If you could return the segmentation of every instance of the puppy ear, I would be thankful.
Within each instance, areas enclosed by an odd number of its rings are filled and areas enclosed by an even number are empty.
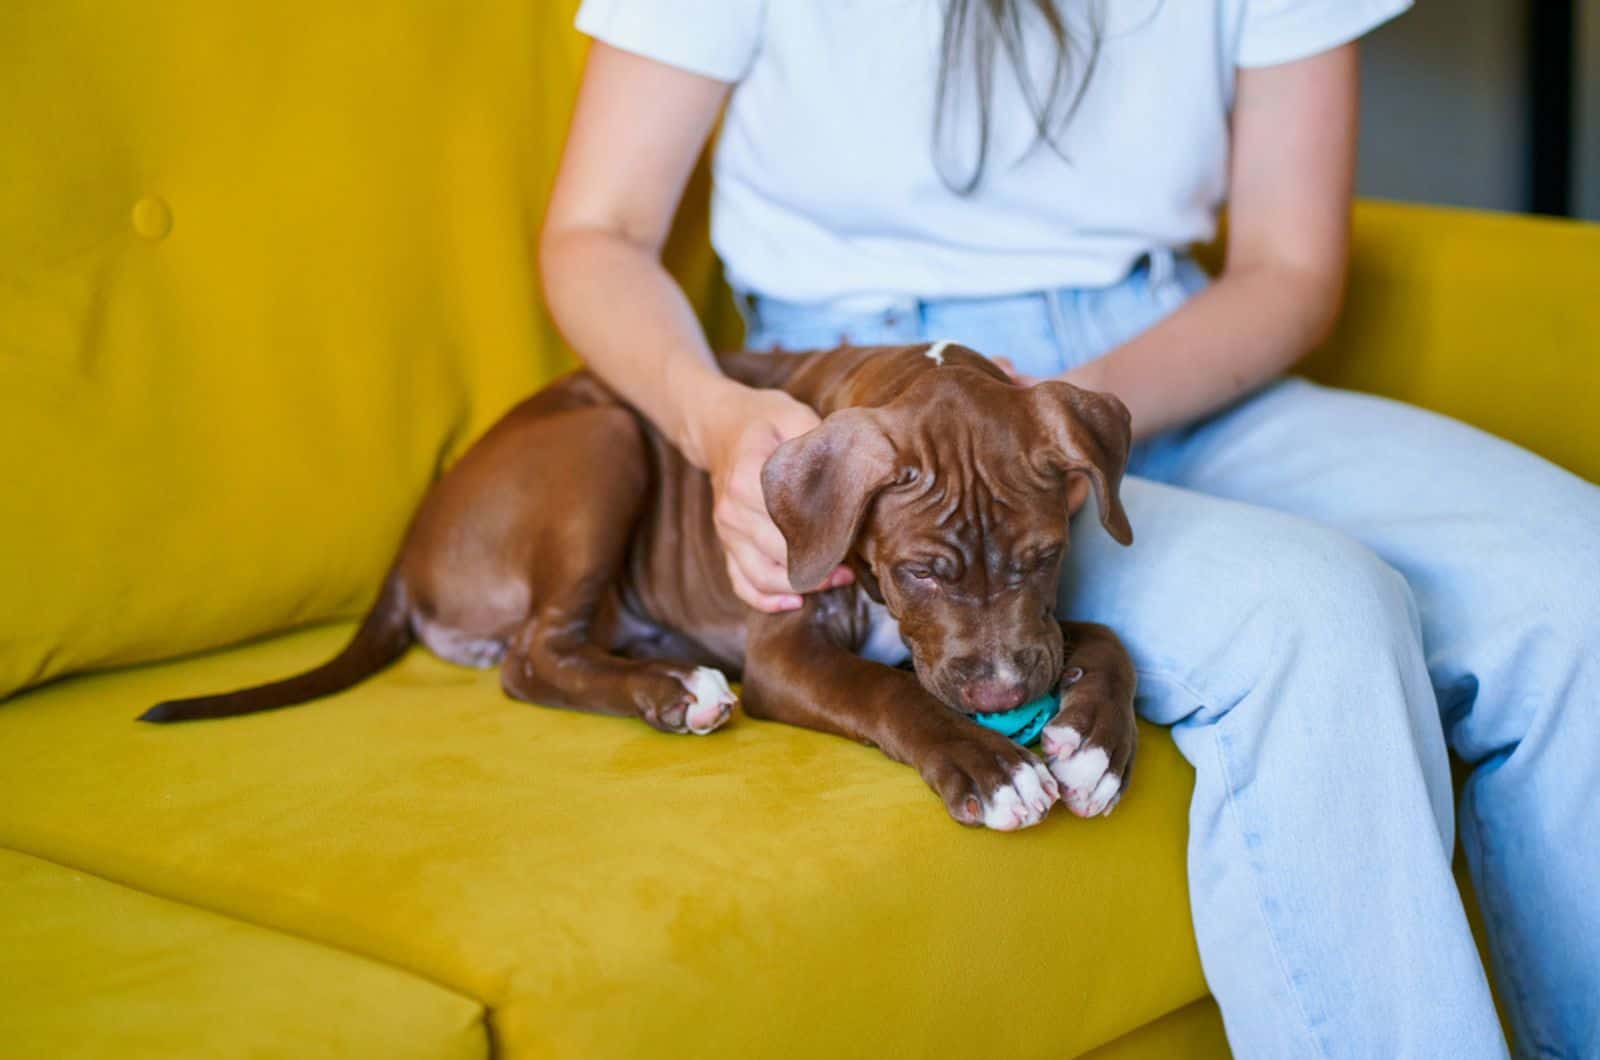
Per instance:
[[[767,509],[787,541],[789,578],[796,591],[813,591],[845,559],[859,534],[869,505],[878,493],[893,481],[895,453],[876,409],[848,408],[829,415],[818,427],[779,446],[763,467],[762,484]]]
[[[1121,401],[1112,395],[1085,390],[1057,379],[1035,385],[1028,391],[1048,435],[1044,455],[1046,462],[1060,472],[1087,474],[1094,490],[1102,524],[1114,539],[1125,546],[1133,543],[1132,531],[1119,494],[1131,447],[1131,415]]]

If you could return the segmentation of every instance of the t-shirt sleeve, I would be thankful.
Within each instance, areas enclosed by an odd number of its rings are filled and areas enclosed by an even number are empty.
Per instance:
[[[767,0],[583,0],[576,19],[577,28],[592,38],[619,49],[724,82],[737,83],[746,75],[759,47]]]
[[[1236,65],[1243,67],[1269,66],[1308,57],[1352,41],[1410,8],[1413,0],[1244,0],[1242,22],[1238,39]]]

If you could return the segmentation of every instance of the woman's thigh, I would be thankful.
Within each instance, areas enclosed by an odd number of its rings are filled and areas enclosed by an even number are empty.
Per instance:
[[[1340,788],[1357,785],[1378,804],[1421,807],[1444,850],[1454,837],[1447,756],[1424,661],[1415,603],[1405,580],[1370,550],[1348,536],[1299,517],[1130,476],[1123,484],[1123,500],[1135,533],[1132,547],[1119,546],[1099,526],[1090,507],[1074,519],[1057,610],[1065,617],[1107,624],[1125,642],[1138,672],[1137,711],[1151,722],[1174,726],[1178,744],[1197,769],[1210,770],[1220,759],[1234,778],[1278,776],[1279,782],[1337,799]],[[1287,791],[1274,797],[1283,806],[1293,801]]]
[[[1418,603],[1429,667],[1456,749],[1472,762],[1516,744],[1532,722],[1543,689],[1525,687],[1539,667],[1600,633],[1600,489],[1520,448],[1451,419],[1394,401],[1289,379],[1201,424],[1158,440],[1145,470],[1169,484],[1311,520],[1360,542],[1406,577]]]
[[[1126,548],[1113,541],[1096,521],[1093,499],[1073,520],[1058,602],[1063,617],[1103,623],[1117,632],[1131,652],[1141,677],[1141,713],[1157,723],[1215,720],[1251,691],[1280,655],[1291,652],[1304,656],[1302,665],[1337,665],[1380,642],[1416,634],[1415,604],[1403,579],[1374,553],[1350,537],[1300,517],[1130,475],[1122,484],[1122,498],[1134,530],[1134,544]],[[1334,633],[1309,646],[1297,641],[1322,629]],[[1340,644],[1337,632],[1350,633],[1348,645]],[[1337,679],[1337,674],[1318,674],[1315,681]]]

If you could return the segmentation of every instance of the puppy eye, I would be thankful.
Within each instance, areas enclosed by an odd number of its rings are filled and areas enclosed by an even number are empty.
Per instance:
[[[902,572],[907,576],[916,580],[932,580],[934,577],[933,571],[929,568],[917,566],[907,566],[901,568]]]
[[[1033,574],[1047,570],[1057,559],[1061,554],[1061,548],[1058,546],[1045,549],[1032,553],[1017,561],[1011,569],[1011,576],[1015,579],[1021,579]]]

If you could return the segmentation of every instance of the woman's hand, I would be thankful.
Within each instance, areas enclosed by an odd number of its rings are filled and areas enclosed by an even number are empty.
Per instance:
[[[703,425],[691,447],[689,458],[709,471],[713,488],[715,529],[726,555],[728,573],[736,594],[750,607],[766,612],[794,610],[802,600],[788,580],[786,541],[767,512],[760,476],[765,462],[780,444],[812,429],[821,421],[813,410],[782,391],[753,389],[732,384],[710,396],[698,421]],[[849,583],[853,577],[847,568],[839,567],[821,588],[832,588]]]

